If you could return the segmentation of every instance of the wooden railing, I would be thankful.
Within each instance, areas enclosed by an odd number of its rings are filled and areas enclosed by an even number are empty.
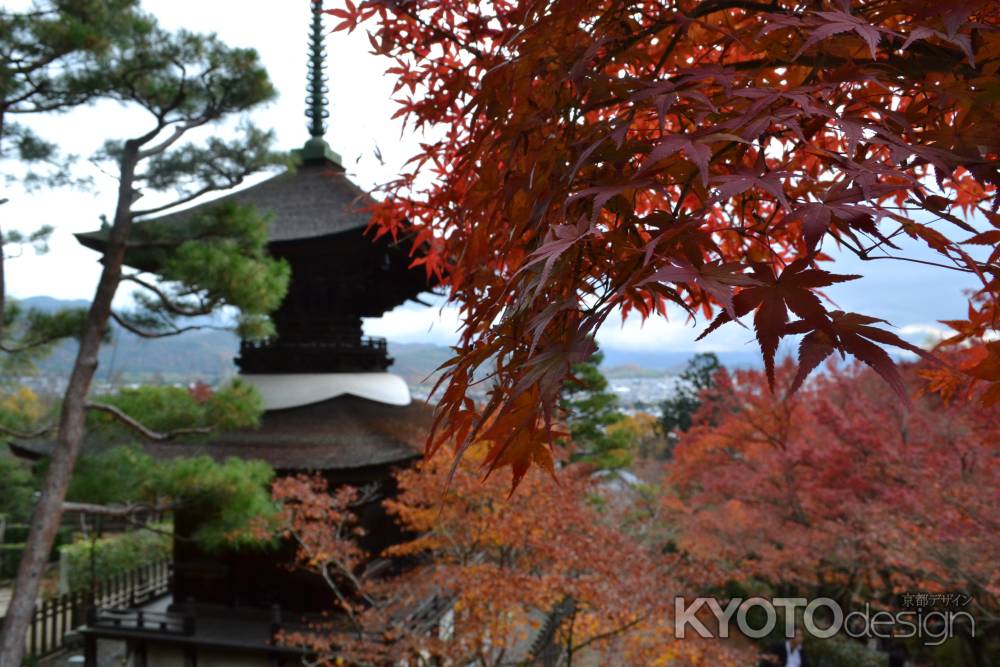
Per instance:
[[[68,634],[85,623],[86,611],[89,606],[89,591],[75,591],[45,600],[35,609],[30,625],[26,642],[26,658],[38,658],[52,653],[64,645]]]
[[[86,623],[96,609],[132,607],[155,599],[168,593],[170,589],[170,561],[152,563],[98,582],[91,590],[77,590],[44,600],[36,606],[26,640],[26,658],[38,658],[51,654],[64,646],[68,635]]]
[[[98,582],[93,591],[94,608],[112,608],[133,607],[165,595],[170,591],[171,569],[171,561],[164,560],[145,565],[116,575]]]
[[[119,630],[152,631],[163,634],[169,634],[187,636],[193,635],[195,631],[195,617],[190,615],[168,612],[151,612],[140,609],[91,609],[87,623],[89,627],[108,628]]]

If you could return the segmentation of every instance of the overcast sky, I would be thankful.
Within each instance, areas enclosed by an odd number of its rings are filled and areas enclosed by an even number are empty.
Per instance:
[[[307,38],[310,2],[306,0],[146,0],[142,5],[167,27],[217,33],[230,45],[256,47],[279,92],[278,100],[251,116],[258,125],[276,130],[279,146],[289,149],[299,147],[307,137],[304,113]],[[393,81],[383,73],[388,62],[368,53],[369,43],[363,32],[350,35],[340,32],[327,38],[330,109],[328,141],[342,156],[348,172],[364,188],[389,180],[412,153],[419,138],[403,132],[400,123],[391,119],[395,107],[390,98]],[[97,228],[100,214],[112,212],[115,181],[83,162],[83,170],[95,177],[95,188],[89,192],[45,191],[29,195],[15,191],[3,193],[11,202],[0,207],[4,228],[30,230],[47,223],[56,227],[49,253],[35,257],[30,252],[8,263],[8,291],[15,297],[45,295],[61,298],[90,299],[98,274],[97,255],[79,246],[71,234]],[[962,290],[974,286],[971,280],[954,272],[894,261],[863,262],[847,257],[836,269],[840,273],[865,273],[865,278],[828,291],[839,307],[886,318],[916,342],[940,326],[935,321],[963,316]],[[641,350],[744,350],[752,340],[752,332],[730,324],[697,345],[692,341],[699,330],[678,316],[669,322],[608,321],[598,337],[603,346]],[[88,157],[108,138],[124,138],[147,127],[143,113],[104,103],[33,123],[33,127],[68,152]],[[459,322],[453,307],[429,308],[409,303],[366,325],[366,332],[402,342],[426,341],[450,345]],[[11,0],[0,2],[7,9],[27,6],[28,2]],[[375,158],[376,146],[380,150],[384,164]],[[129,300],[125,293],[118,302]]]

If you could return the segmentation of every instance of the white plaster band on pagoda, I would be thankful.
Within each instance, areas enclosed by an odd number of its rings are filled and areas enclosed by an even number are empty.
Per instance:
[[[265,410],[277,410],[298,407],[323,401],[347,394],[385,404],[403,406],[410,404],[411,398],[407,384],[399,375],[383,372],[362,372],[358,373],[274,374],[240,374],[241,378],[254,386],[261,393]]]

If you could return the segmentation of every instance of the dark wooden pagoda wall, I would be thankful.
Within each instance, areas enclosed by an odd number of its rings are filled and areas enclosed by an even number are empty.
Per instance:
[[[408,269],[412,261],[405,245],[392,243],[386,236],[375,242],[359,230],[324,239],[274,243],[269,245],[271,255],[287,260],[291,268],[292,279],[286,299],[279,311],[279,320],[283,314],[297,318],[333,319],[356,317],[378,317],[399,304],[418,295],[429,288],[423,269]]]
[[[370,339],[363,336],[362,317],[378,317],[410,298],[414,298],[429,287],[423,269],[409,269],[410,259],[406,244],[393,244],[386,236],[376,242],[358,230],[322,239],[271,243],[270,254],[287,261],[291,269],[291,280],[285,300],[273,315],[277,337],[265,343],[243,343],[237,364],[244,373],[291,373],[382,372],[391,365],[384,339]]]

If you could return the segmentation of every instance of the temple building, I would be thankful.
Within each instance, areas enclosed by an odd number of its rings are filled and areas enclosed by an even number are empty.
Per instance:
[[[349,180],[339,158],[324,140],[326,111],[321,1],[313,0],[308,109],[310,138],[298,152],[297,168],[200,206],[155,219],[157,223],[184,226],[208,208],[229,202],[251,204],[271,218],[268,252],[290,264],[291,280],[287,295],[273,317],[278,336],[265,342],[242,341],[236,362],[242,378],[260,390],[266,409],[259,429],[222,433],[203,443],[148,442],[142,448],[156,459],[206,454],[218,460],[235,457],[267,461],[278,475],[317,471],[332,484],[376,485],[380,496],[357,510],[366,531],[364,548],[375,554],[401,537],[382,507],[380,499],[393,492],[392,470],[418,459],[430,424],[432,408],[412,401],[405,380],[388,372],[391,362],[384,339],[363,336],[362,317],[377,317],[430,288],[423,270],[410,268],[412,247],[406,242],[366,235],[372,198]],[[188,539],[199,519],[179,510],[175,515],[173,578],[170,596],[131,610],[97,610],[83,632],[87,667],[96,667],[106,644],[127,642],[131,665],[262,665],[301,664],[301,653],[273,642],[276,628],[333,607],[332,593],[314,575],[289,569],[293,551],[242,550],[207,554]],[[99,231],[78,235],[83,246],[102,251],[107,232]],[[147,271],[138,253],[126,254],[126,263]]]

